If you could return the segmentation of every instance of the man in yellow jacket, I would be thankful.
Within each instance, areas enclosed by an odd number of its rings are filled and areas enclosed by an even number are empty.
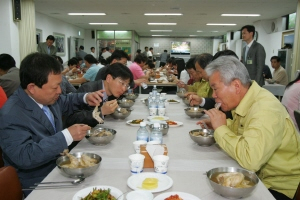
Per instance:
[[[294,195],[300,180],[300,139],[291,119],[284,106],[269,92],[261,87],[254,81],[252,82],[246,68],[240,61],[233,57],[229,56],[224,56],[217,59],[207,66],[205,70],[209,78],[209,83],[213,90],[213,97],[217,103],[221,103],[221,107],[223,111],[232,111],[233,120],[227,119],[227,121],[224,113],[216,109],[205,111],[211,119],[205,121],[215,130],[214,135],[216,141],[223,150],[225,151],[244,168],[256,172],[258,176],[276,199],[292,199]],[[198,124],[203,123],[199,120]]]

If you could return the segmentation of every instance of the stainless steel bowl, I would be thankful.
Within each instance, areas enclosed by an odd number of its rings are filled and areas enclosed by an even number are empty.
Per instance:
[[[169,125],[165,123],[160,123],[160,127],[159,128],[163,135],[166,135],[167,134],[169,129]],[[151,133],[154,128],[154,124],[148,124],[148,126]]]
[[[139,93],[127,93],[125,94],[124,94],[126,99],[133,100],[135,100],[137,97],[138,99]]]
[[[224,197],[233,199],[237,199],[246,197],[250,195],[251,193],[256,187],[259,180],[256,174],[255,173],[244,169],[240,169],[235,167],[219,167],[221,168],[216,168],[212,169],[207,172],[207,178],[208,178],[211,185],[216,193]],[[254,184],[254,186],[247,188],[240,188],[226,187],[219,184],[211,180],[215,173],[221,173],[223,172],[239,172],[241,173]]]
[[[91,129],[89,134],[87,135],[86,136],[87,139],[91,144],[101,146],[107,145],[112,140],[113,140],[116,134],[116,131],[114,129],[104,128],[99,125],[96,125],[95,127]],[[109,136],[101,136],[103,137],[95,136],[91,136],[94,134],[98,132],[102,131],[104,130],[109,131],[113,134]]]
[[[114,110],[116,111],[110,115],[115,119],[124,119],[128,117],[131,113],[131,109],[127,108],[121,108],[121,111]]]
[[[184,97],[185,92],[177,92],[176,95],[181,98],[185,98]]]
[[[121,108],[129,108],[133,106],[135,102],[134,100],[128,99],[121,99],[123,100],[118,100],[118,103]]]
[[[203,108],[195,107],[188,107],[190,108],[186,108],[184,109],[186,114],[192,118],[198,118],[202,117],[205,113],[203,112],[204,110]]]
[[[184,99],[183,97],[183,102],[188,106],[190,106],[190,100],[189,99],[185,97]]]
[[[162,79],[158,79],[157,82],[159,83],[163,83],[163,80]]]
[[[189,133],[191,139],[199,145],[202,146],[210,146],[215,143],[215,139],[214,139],[213,135],[208,135],[204,136],[200,135],[196,136],[193,135],[194,132],[202,132],[206,133],[208,132],[207,129],[194,129],[196,130],[191,130]],[[209,130],[212,132],[213,134],[213,130]]]
[[[73,169],[61,167],[61,165],[69,163],[70,161],[68,156],[63,156],[59,157],[56,161],[56,164],[59,169],[64,176],[74,178],[81,178],[79,177],[85,178],[94,174],[99,167],[100,163],[102,159],[99,155],[93,153],[78,152],[76,153],[70,154],[74,156],[77,158],[81,158],[82,154],[84,154],[88,156],[97,160],[97,161],[96,165],[89,167],[83,168],[79,168]]]

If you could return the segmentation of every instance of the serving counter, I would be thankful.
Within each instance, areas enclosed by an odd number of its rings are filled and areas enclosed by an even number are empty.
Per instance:
[[[168,104],[166,111],[166,116],[170,117],[170,120],[175,121],[183,122],[183,125],[178,127],[170,127],[167,135],[163,137],[163,143],[167,145],[168,151],[168,156],[170,157],[167,175],[173,179],[173,186],[169,189],[158,193],[154,193],[154,197],[161,193],[175,191],[188,193],[196,196],[203,200],[217,200],[226,199],[213,192],[205,173],[212,168],[221,167],[240,167],[237,162],[224,153],[217,144],[207,147],[200,147],[189,138],[189,131],[200,127],[195,123],[200,119],[193,119],[187,116],[184,112],[185,104],[181,101],[180,103]],[[139,127],[126,124],[128,120],[146,118],[148,117],[148,108],[140,101],[149,95],[140,95],[135,104],[132,108],[134,109],[127,119],[123,120],[116,120],[109,117],[105,118],[105,123],[101,126],[114,129],[117,131],[115,138],[107,146],[94,146],[84,139],[73,149],[71,153],[78,152],[90,152],[98,154],[102,157],[102,161],[98,170],[95,174],[89,177],[81,184],[72,188],[39,190],[34,190],[25,200],[34,200],[38,199],[49,200],[57,199],[64,200],[70,200],[77,191],[90,186],[105,185],[112,186],[124,192],[131,191],[127,184],[127,180],[131,175],[128,156],[134,153],[134,150],[132,142],[136,140],[136,133]],[[252,195],[244,199],[267,200],[274,199],[262,182],[259,182]],[[58,168],[55,168],[43,181],[63,181],[72,179],[62,176]],[[179,99],[176,95],[167,95],[167,99]],[[143,172],[155,172],[150,168],[145,168]]]

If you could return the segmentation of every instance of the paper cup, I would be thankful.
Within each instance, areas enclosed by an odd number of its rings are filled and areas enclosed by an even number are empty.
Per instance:
[[[166,108],[158,108],[158,115],[160,116],[164,116],[166,111]]]
[[[155,145],[156,144],[161,144],[161,141],[157,140],[153,141],[149,141],[147,144]]]
[[[143,171],[144,162],[145,156],[141,154],[133,154],[129,156],[130,161],[131,173],[133,174],[137,174]]]
[[[141,140],[137,140],[139,141],[134,141],[133,143],[134,149],[136,153],[140,153],[140,145],[147,144],[147,141]]]
[[[166,174],[167,172],[169,157],[165,155],[157,155],[153,157],[154,165],[154,169],[156,173]]]
[[[154,116],[157,115],[157,108],[149,108],[149,114],[150,116]]]

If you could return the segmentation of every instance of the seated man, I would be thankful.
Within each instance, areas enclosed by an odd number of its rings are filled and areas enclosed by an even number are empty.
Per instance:
[[[245,66],[237,59],[231,56],[223,56],[212,62],[205,70],[209,78],[209,82],[213,90],[213,96],[216,102],[221,103],[222,110],[227,111],[232,110],[233,120],[226,118],[224,113],[216,109],[212,109],[204,112],[211,118],[203,120],[215,130],[214,137],[219,146],[241,165],[245,169],[256,172],[258,176],[276,199],[284,200],[293,198],[300,179],[300,167],[299,163],[300,155],[300,138],[286,109],[276,98],[273,94],[259,86],[255,81],[251,81],[249,74]],[[200,120],[198,124],[203,123]]]
[[[129,85],[133,80],[132,74],[128,68],[120,63],[115,63],[108,67],[107,67],[103,74],[101,79],[97,81],[93,81],[88,83],[83,84],[78,90],[77,92],[92,92],[104,89],[103,96],[103,103],[100,104],[101,108],[100,107],[102,117],[109,114],[113,113],[118,106],[116,98],[118,98],[128,89]],[[93,127],[99,123],[93,118],[92,114],[94,107],[86,106],[82,109],[68,116],[66,120],[66,127],[77,123],[83,123]]]
[[[20,83],[19,73],[19,69],[16,66],[16,64],[14,58],[8,54],[1,54],[0,57],[0,86],[2,87],[6,94],[7,98],[11,96],[15,90],[19,87]]]
[[[90,81],[94,81],[98,72],[101,67],[97,66],[97,62],[99,62],[91,55],[89,54],[84,57],[85,66],[87,69],[86,73],[82,76],[82,77],[71,80],[68,81],[71,83],[84,83]]]
[[[271,64],[271,65],[274,70],[273,73],[273,78],[271,79],[267,79],[267,81],[270,80],[275,82],[276,83],[283,85],[287,85],[288,83],[288,77],[286,71],[280,64],[280,58],[278,56],[274,56],[270,58]]]
[[[16,168],[21,183],[23,188],[28,188],[38,182],[41,182],[56,166],[56,160],[63,151],[74,141],[81,140],[86,134],[90,127],[82,124],[76,124],[63,130],[62,125],[62,114],[70,114],[87,104],[94,106],[100,104],[102,95],[101,91],[85,94],[81,93],[65,95],[60,95],[61,91],[60,87],[61,77],[61,66],[53,57],[46,54],[34,53],[25,57],[20,66],[20,75],[21,85],[0,110],[0,119],[1,123],[0,130],[0,145],[2,149],[4,162],[6,166],[10,165]],[[26,190],[25,196],[29,194],[31,190]]]

